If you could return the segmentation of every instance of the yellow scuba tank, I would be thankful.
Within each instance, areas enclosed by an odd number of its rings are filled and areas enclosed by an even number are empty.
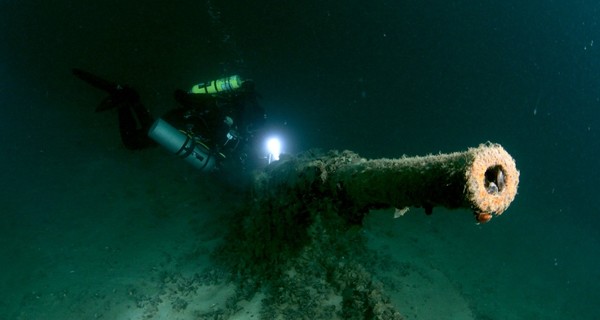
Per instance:
[[[234,75],[228,77],[210,81],[205,83],[200,83],[193,86],[190,92],[196,94],[215,94],[219,93],[230,92],[239,89],[242,85],[243,81],[241,79],[238,75]]]

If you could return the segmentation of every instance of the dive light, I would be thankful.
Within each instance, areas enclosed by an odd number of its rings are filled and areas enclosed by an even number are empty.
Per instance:
[[[276,137],[272,137],[267,139],[265,146],[266,146],[268,164],[272,163],[271,162],[279,160],[282,151],[282,147],[281,140]]]

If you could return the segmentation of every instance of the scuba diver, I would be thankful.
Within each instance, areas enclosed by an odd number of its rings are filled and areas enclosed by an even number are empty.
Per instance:
[[[266,117],[263,109],[258,103],[258,95],[251,80],[242,81],[238,75],[194,85],[190,91],[176,90],[173,96],[180,106],[168,112],[160,118],[154,119],[146,107],[141,103],[140,96],[133,88],[108,81],[81,69],[72,69],[73,74],[83,81],[109,94],[96,109],[96,113],[116,108],[118,113],[120,137],[125,147],[131,150],[137,150],[159,145],[190,163],[202,172],[212,172],[233,166],[244,171],[249,166],[255,166],[260,157],[256,151],[255,141],[261,133]]]

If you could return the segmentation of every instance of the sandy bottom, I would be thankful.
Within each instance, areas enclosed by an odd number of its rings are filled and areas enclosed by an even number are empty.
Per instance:
[[[251,297],[239,298],[237,286],[227,280],[229,276],[211,263],[210,253],[227,231],[226,222],[241,195],[233,189],[227,189],[158,151],[132,157],[124,152],[115,152],[67,166],[51,160],[37,175],[37,181],[6,199],[7,216],[1,228],[2,258],[0,313],[3,319],[222,319],[260,319],[264,295],[260,291]],[[438,210],[428,217],[419,209],[412,209],[404,217],[393,219],[392,210],[373,212],[365,222],[364,230],[370,246],[384,262],[375,275],[406,319],[557,319],[573,316],[581,304],[573,297],[592,292],[578,286],[578,278],[569,274],[576,269],[558,253],[545,249],[522,230],[515,232],[509,221],[520,214],[518,206],[486,226],[475,225],[470,212]],[[588,310],[579,317],[593,319],[592,310]],[[339,305],[341,298],[332,296],[331,303]],[[225,309],[235,311],[224,318]],[[598,270],[591,275],[598,282]]]

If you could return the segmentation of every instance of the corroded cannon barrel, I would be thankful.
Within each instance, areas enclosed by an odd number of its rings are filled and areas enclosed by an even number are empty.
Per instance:
[[[435,206],[440,206],[453,209],[462,208],[473,210],[479,222],[487,222],[495,215],[501,215],[507,208],[516,196],[519,179],[519,172],[512,157],[498,144],[487,143],[463,152],[393,159],[367,160],[350,151],[338,152],[334,151],[320,155],[309,152],[294,158],[288,159],[274,165],[256,178],[255,195],[278,197],[281,202],[282,190],[286,190],[303,198],[313,197],[331,200],[342,208],[339,213],[356,222],[362,220],[362,216],[370,209],[390,207],[400,208],[411,207],[422,207],[429,215]]]
[[[217,258],[238,275],[245,285],[251,278],[260,283],[268,283],[270,301],[274,301],[267,318],[289,318],[289,312],[297,310],[305,318],[334,318],[334,314],[343,319],[403,319],[375,277],[371,276],[377,258],[367,248],[364,233],[355,231],[369,209],[395,207],[402,214],[405,207],[423,207],[426,213],[431,213],[434,207],[465,208],[474,211],[479,222],[485,222],[506,210],[516,195],[519,179],[519,173],[512,158],[500,145],[487,143],[463,152],[394,159],[367,160],[350,151],[321,153],[307,152],[275,162],[255,175],[247,201],[232,221],[232,228],[225,241],[213,254]],[[332,312],[331,300],[322,293],[333,294],[343,300]]]

